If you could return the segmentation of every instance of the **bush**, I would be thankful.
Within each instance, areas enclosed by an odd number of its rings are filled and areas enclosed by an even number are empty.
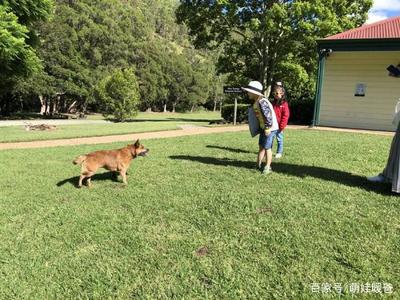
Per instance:
[[[128,69],[124,70],[117,70],[100,82],[96,89],[96,95],[99,99],[101,104],[101,108],[105,116],[113,115],[117,121],[123,121],[133,117],[138,113],[139,93],[139,88],[136,76],[132,70]]]
[[[309,125],[312,123],[314,111],[314,106],[315,100],[311,97],[305,97],[303,98],[298,100],[290,101],[289,105],[290,107],[290,123],[301,124],[305,124]]]
[[[306,124],[308,125],[312,123],[313,116],[314,112],[314,99],[310,97],[305,97],[298,100],[294,100],[289,102],[290,112],[290,118],[289,122],[293,124]],[[234,108],[234,104],[227,104],[222,106],[222,118],[228,122],[233,122]],[[247,122],[247,111],[250,105],[244,104],[238,104],[237,122]]]
[[[222,106],[222,110],[221,114],[223,119],[228,122],[233,122],[234,116],[234,104],[227,104]],[[237,111],[237,122],[241,123],[243,122],[247,122],[248,118],[247,113],[249,106],[250,105],[244,104],[238,104]]]

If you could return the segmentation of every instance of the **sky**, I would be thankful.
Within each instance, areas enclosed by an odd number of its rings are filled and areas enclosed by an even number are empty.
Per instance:
[[[373,6],[369,12],[367,23],[367,24],[383,20],[387,18],[393,17],[396,16],[400,16],[400,0],[373,0]]]

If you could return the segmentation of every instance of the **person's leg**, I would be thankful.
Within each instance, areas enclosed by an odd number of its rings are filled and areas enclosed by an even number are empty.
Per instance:
[[[394,186],[398,184],[397,182],[399,178],[398,173],[399,169],[400,143],[400,123],[395,134],[392,141],[387,162],[385,167],[381,174],[376,175],[378,176],[367,177],[367,180],[373,182],[391,182]],[[396,189],[398,188],[393,188]]]
[[[265,156],[265,145],[266,139],[265,134],[261,133],[260,132],[259,141],[259,152],[257,158],[257,168],[260,169],[262,168],[262,164]]]
[[[277,152],[275,156],[275,158],[281,158],[283,153],[283,132],[279,131],[278,131],[276,135],[277,143]]]
[[[272,148],[268,149],[265,150],[266,154],[266,169],[270,169],[270,168],[272,161]]]
[[[276,135],[278,147],[277,148],[277,152],[278,154],[282,154],[283,152],[283,146],[284,138],[283,133],[282,131],[278,131],[277,135]]]
[[[395,134],[392,141],[388,159],[386,166],[382,173],[380,174],[381,178],[384,177],[384,181],[392,183],[392,191],[399,193],[400,189],[399,180],[399,173],[400,167],[399,169],[400,159],[400,124],[399,124]]]
[[[272,131],[269,136],[267,136],[265,145],[266,161],[266,165],[263,171],[264,174],[267,174],[271,172],[272,154],[272,147],[273,141],[277,132],[276,131]]]
[[[263,160],[265,156],[266,152],[264,147],[260,145],[258,157],[257,161],[257,165],[259,169],[261,169]]]

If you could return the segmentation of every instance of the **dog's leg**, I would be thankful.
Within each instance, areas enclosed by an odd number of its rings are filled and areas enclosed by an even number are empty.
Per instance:
[[[83,179],[87,176],[81,174],[79,180],[78,188],[79,187],[80,189],[82,187],[82,183]]]
[[[86,177],[87,170],[86,169],[85,163],[84,162],[81,166],[81,173],[78,185],[79,188],[81,188],[83,184],[83,181]]]
[[[123,182],[126,186],[127,184],[126,170],[121,170],[120,173],[121,177],[122,175]]]
[[[91,186],[91,177],[88,177],[87,180],[87,185],[89,189]]]
[[[90,189],[91,185],[91,178],[94,174],[94,172],[88,172],[86,173],[87,183],[87,187],[89,187]]]

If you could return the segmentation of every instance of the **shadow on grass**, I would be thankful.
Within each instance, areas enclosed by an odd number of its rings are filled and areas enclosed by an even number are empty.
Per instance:
[[[106,173],[101,173],[93,175],[92,178],[92,182],[95,181],[101,181],[110,180],[116,182],[120,182],[118,179],[118,173],[112,172],[104,172]],[[56,184],[59,188],[60,187],[68,183],[78,188],[78,184],[80,176],[75,176],[61,181]],[[85,184],[86,183],[86,179],[82,182]]]
[[[376,184],[368,182],[365,176],[356,175],[343,171],[314,166],[299,165],[281,162],[274,162],[272,168],[274,173],[279,173],[301,178],[311,177],[337,183],[344,185],[363,189],[369,191],[385,195],[393,195],[388,184]],[[255,171],[255,161],[242,161],[230,159],[221,159],[213,157],[192,156],[186,155],[179,155],[177,156],[170,156],[171,159],[178,160],[183,160],[196,162],[210,165],[223,166],[229,166],[247,169]]]
[[[0,121],[9,120],[38,120],[36,119],[43,120],[64,120],[68,119],[68,117],[62,114],[46,115],[42,115],[38,113],[31,113],[27,112],[25,113],[16,113],[9,116],[0,116]]]
[[[253,152],[245,150],[234,148],[227,147],[223,147],[215,145],[208,145],[205,147],[210,148],[217,149],[221,150],[228,151],[235,153],[239,153],[252,154],[258,154],[255,152]]]

